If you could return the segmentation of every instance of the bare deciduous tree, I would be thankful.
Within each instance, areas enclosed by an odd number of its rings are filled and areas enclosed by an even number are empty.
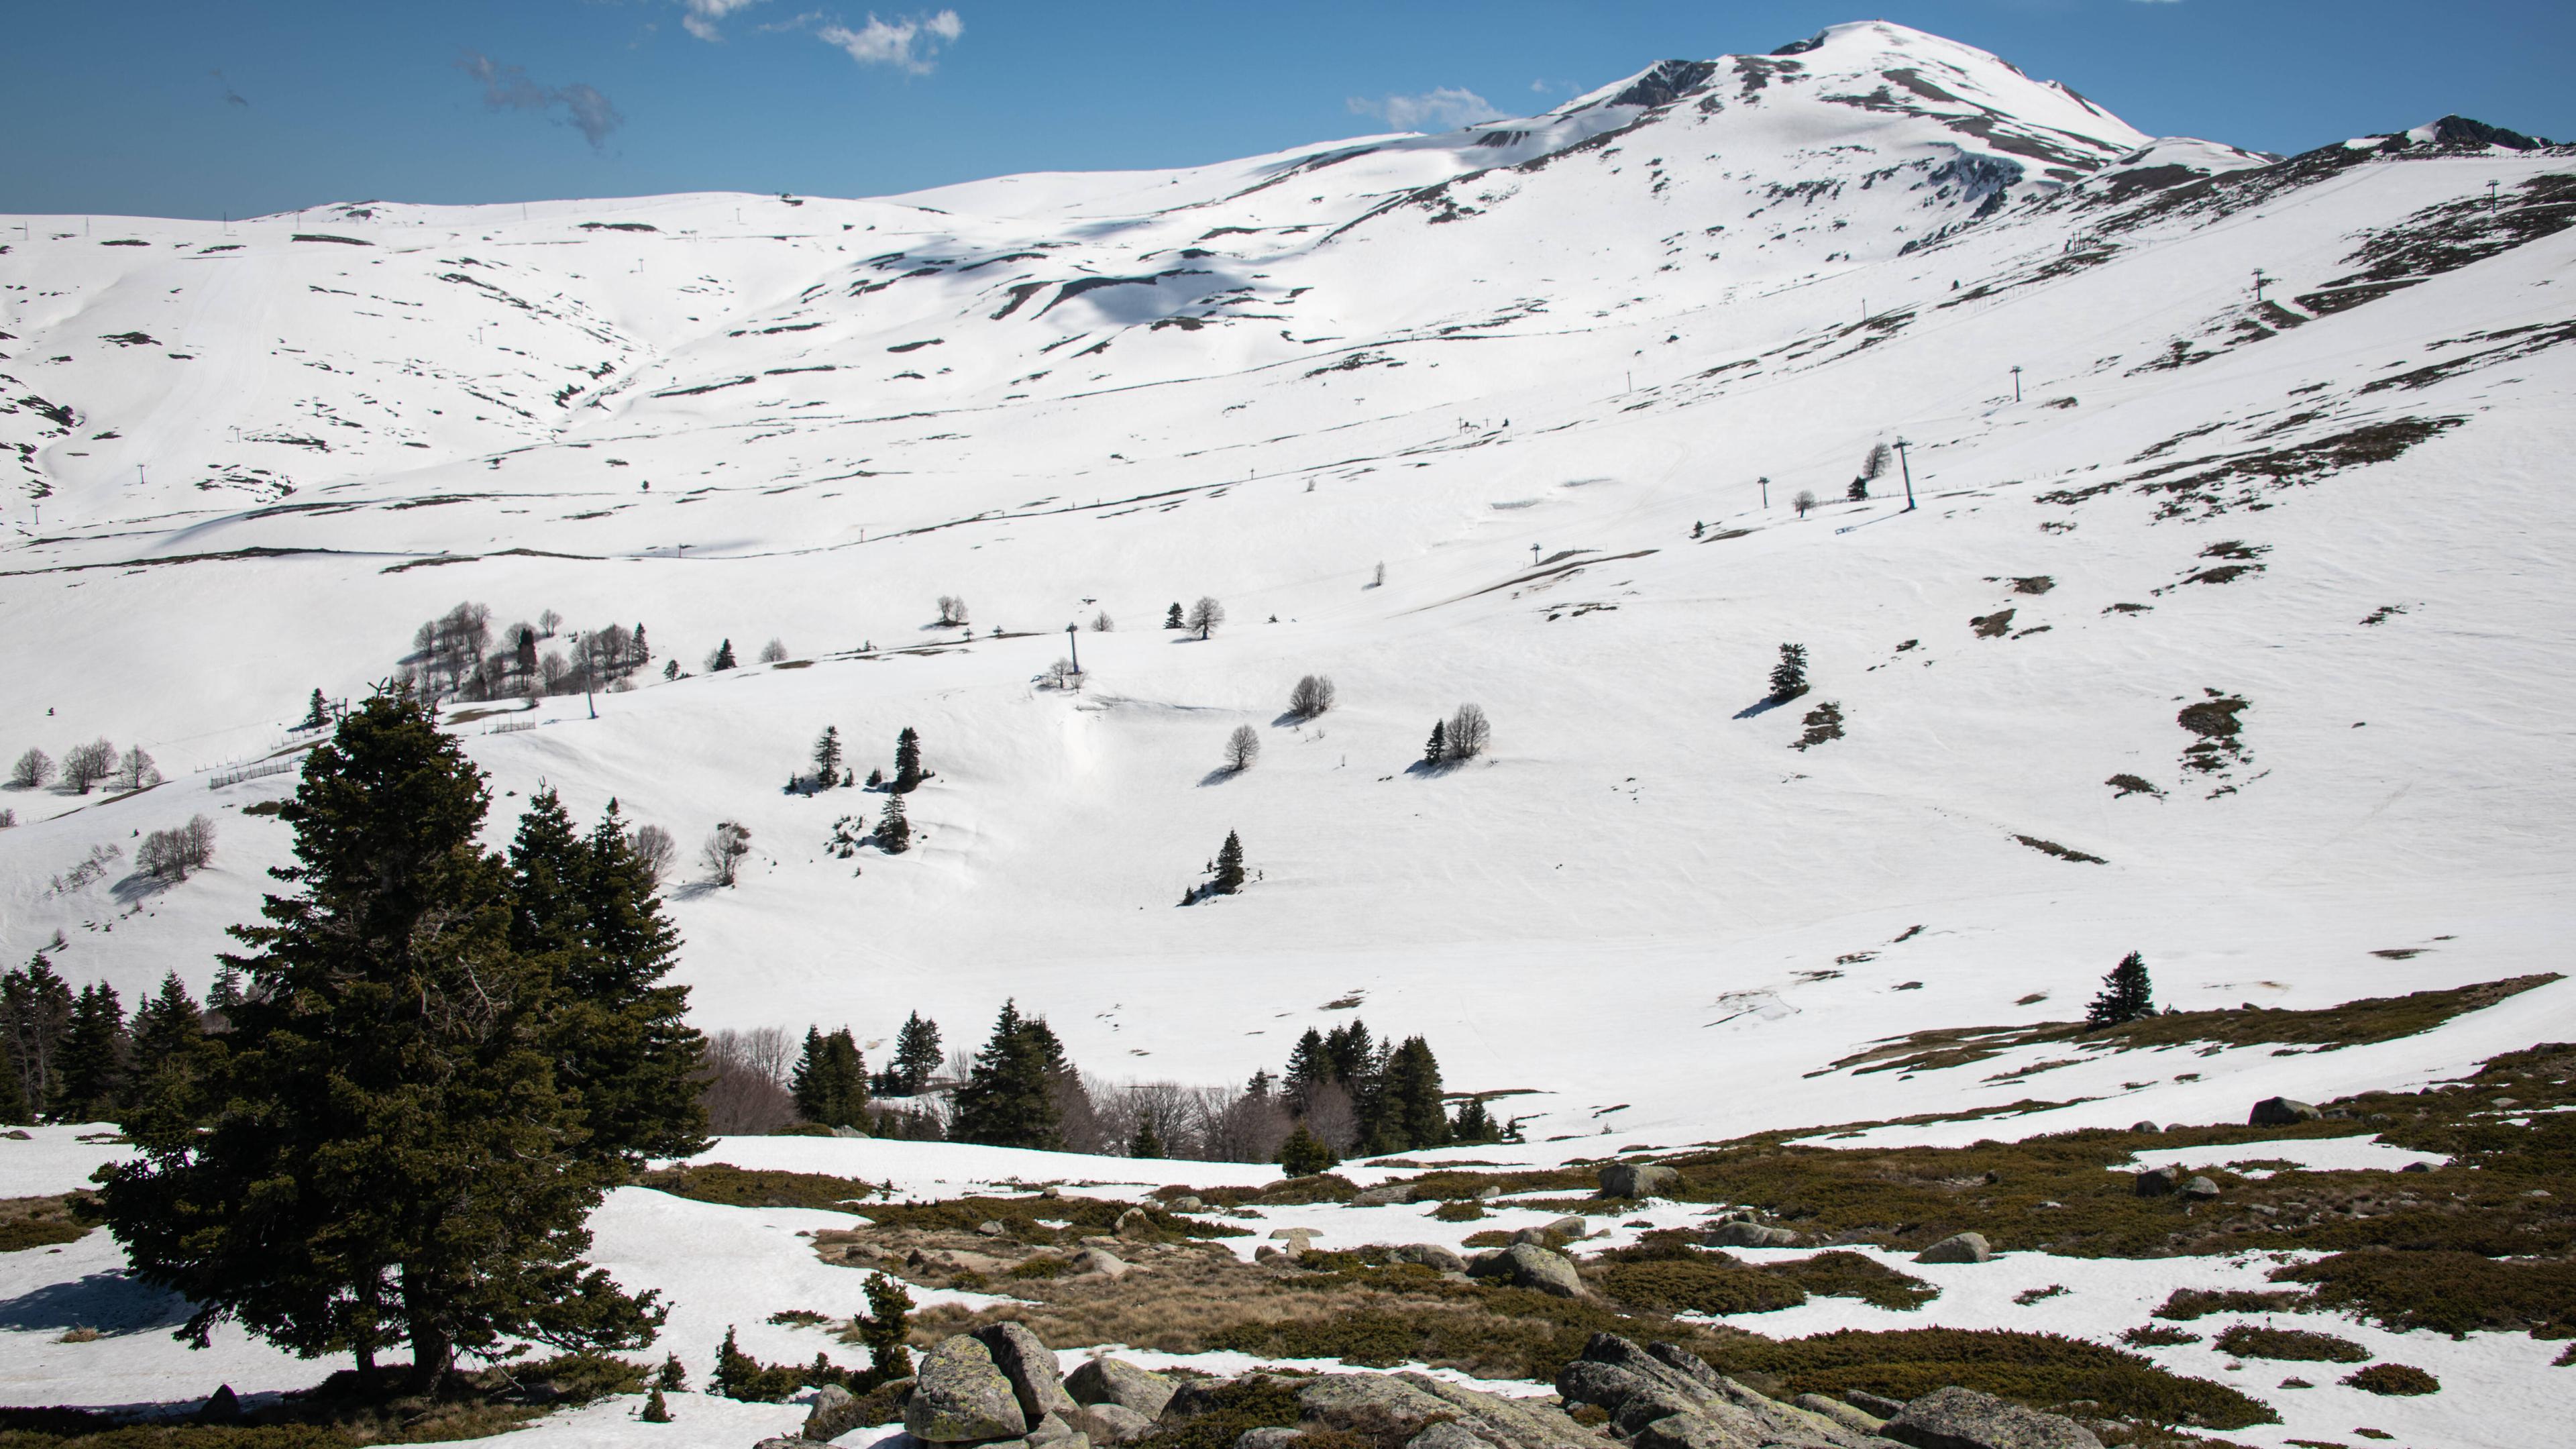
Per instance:
[[[781,639],[774,637],[761,647],[758,657],[760,663],[776,663],[784,661],[789,658],[789,652]]]
[[[1089,626],[1091,632],[1114,632],[1114,621],[1104,610],[1096,613]]]
[[[944,626],[957,627],[966,625],[971,621],[967,601],[961,596],[942,595],[937,598],[938,623]]]
[[[117,773],[121,783],[128,791],[136,790],[161,782],[162,776],[153,758],[139,744],[130,746],[119,762]]]
[[[21,755],[13,765],[9,783],[18,789],[33,789],[41,787],[53,778],[54,762],[41,748],[31,748]]]
[[[1260,737],[1250,725],[1239,725],[1228,737],[1223,752],[1228,769],[1239,773],[1249,768],[1258,758],[1261,748]]]
[[[629,844],[639,861],[648,871],[656,888],[661,885],[676,860],[678,847],[675,839],[667,829],[655,824],[645,824],[636,828],[629,836]]]
[[[756,1135],[770,1133],[796,1119],[794,1100],[786,1085],[787,1065],[793,1049],[787,1032],[775,1026],[744,1031],[727,1029],[709,1035],[700,1099],[707,1110],[709,1132],[721,1135]]]
[[[1068,658],[1060,658],[1051,664],[1045,672],[1044,678],[1048,686],[1060,690],[1071,690],[1080,688],[1082,674]]]
[[[1301,678],[1292,689],[1288,713],[1302,719],[1310,719],[1330,710],[1336,701],[1336,689],[1330,677],[1310,674]]]
[[[1448,723],[1446,734],[1447,752],[1450,758],[1460,760],[1472,759],[1482,753],[1490,743],[1490,724],[1484,711],[1477,705],[1470,703],[1460,705]]]
[[[543,637],[553,638],[560,629],[562,617],[558,611],[549,608],[542,611],[538,617],[538,625]]]
[[[1812,490],[1802,489],[1797,492],[1792,501],[1794,509],[1801,518],[1817,506],[1818,499]]]
[[[117,753],[110,743],[102,738],[74,747],[66,753],[63,765],[63,780],[79,794],[86,794],[99,782],[109,777],[117,763]]]
[[[1186,620],[1188,627],[1199,631],[1203,639],[1209,637],[1213,630],[1224,622],[1226,616],[1223,606],[1214,597],[1202,597],[1191,607]]]
[[[731,887],[736,884],[741,860],[749,853],[750,830],[734,822],[719,822],[702,847],[701,861],[707,867],[713,884],[723,887]]]

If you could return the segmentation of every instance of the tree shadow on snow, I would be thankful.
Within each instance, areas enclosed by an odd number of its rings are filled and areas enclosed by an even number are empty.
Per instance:
[[[1756,717],[1790,702],[1795,696],[1767,696],[1733,715],[1732,719],[1741,720]]]
[[[1437,761],[1417,760],[1406,768],[1405,774],[1423,778],[1439,778],[1464,768],[1468,761],[1448,759]]]
[[[93,1329],[103,1336],[121,1336],[178,1326],[188,1318],[192,1307],[185,1296],[158,1289],[119,1272],[99,1272],[74,1280],[44,1285],[16,1297],[0,1301],[0,1328],[49,1332],[81,1328]]]
[[[137,872],[115,883],[111,890],[113,897],[126,908],[137,908],[143,901],[170,888],[175,882],[160,876]]]
[[[1232,780],[1244,772],[1237,770],[1230,766],[1221,765],[1205,774],[1198,783],[1199,788],[1206,788]]]

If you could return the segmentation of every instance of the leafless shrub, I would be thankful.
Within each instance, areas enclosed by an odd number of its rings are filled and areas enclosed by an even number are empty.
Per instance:
[[[65,756],[63,766],[63,780],[79,794],[87,794],[97,783],[108,778],[114,771],[118,758],[115,748],[103,738],[73,747]]]
[[[13,809],[0,809],[0,829],[14,828],[18,823]]]
[[[1249,725],[1238,725],[1229,736],[1225,744],[1224,753],[1227,768],[1238,773],[1248,769],[1259,758],[1261,743],[1258,733]]]
[[[184,826],[147,833],[137,851],[136,866],[140,873],[171,881],[184,881],[192,870],[202,869],[211,863],[214,848],[215,826],[204,814],[196,814]]]
[[[1490,744],[1490,723],[1479,706],[1470,703],[1460,705],[1448,723],[1446,734],[1447,751],[1450,758],[1463,761],[1474,758],[1483,752]]]
[[[17,759],[12,768],[9,782],[12,787],[20,789],[33,789],[41,787],[52,779],[55,766],[51,758],[41,748],[30,748]]]
[[[562,617],[558,611],[549,608],[542,611],[538,617],[538,626],[543,637],[551,638],[555,636],[559,630],[562,622]]]
[[[971,620],[967,601],[961,596],[942,595],[937,598],[938,624],[950,627],[966,626]]]
[[[749,853],[749,829],[730,821],[719,823],[710,834],[701,850],[701,861],[708,869],[712,883],[721,887],[731,887],[736,884],[741,860]]]
[[[1212,597],[1202,597],[1192,605],[1186,620],[1188,627],[1199,631],[1203,639],[1209,636],[1215,628],[1222,625],[1226,616],[1225,611],[1220,602]]]
[[[1082,671],[1078,670],[1070,659],[1060,658],[1050,665],[1045,672],[1044,679],[1048,687],[1060,690],[1079,689],[1082,679]]]
[[[678,847],[675,839],[667,829],[655,824],[643,824],[629,834],[628,842],[639,861],[648,871],[656,888],[662,884],[677,858]]]
[[[781,639],[774,637],[762,646],[757,659],[762,663],[777,663],[789,659],[789,652]]]
[[[1114,632],[1114,620],[1104,611],[1096,613],[1089,626],[1092,632]]]
[[[775,1026],[744,1031],[729,1029],[710,1034],[700,1098],[707,1111],[709,1132],[725,1135],[752,1135],[770,1132],[795,1120],[795,1102],[785,1083],[792,1046],[787,1032]]]
[[[1329,711],[1336,702],[1336,688],[1330,677],[1310,674],[1301,678],[1292,689],[1288,713],[1301,719],[1310,719]]]

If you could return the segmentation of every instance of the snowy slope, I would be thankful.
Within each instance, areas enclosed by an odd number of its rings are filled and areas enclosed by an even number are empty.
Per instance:
[[[706,195],[469,209],[367,203],[232,224],[30,217],[0,262],[0,442],[12,451],[0,749],[142,742],[174,778],[136,798],[0,795],[0,953],[66,940],[58,964],[133,994],[174,968],[202,989],[225,924],[250,919],[286,832],[237,808],[284,793],[291,775],[211,788],[211,769],[280,749],[309,689],[359,693],[449,604],[633,625],[693,672],[718,641],[786,640],[800,666],[699,676],[460,727],[501,793],[553,784],[582,815],[609,800],[693,843],[719,818],[749,824],[757,854],[738,889],[673,892],[706,1025],[849,1023],[873,1043],[917,1007],[966,1040],[1014,995],[1102,1076],[1239,1081],[1349,994],[1374,1028],[1429,1036],[1455,1089],[1502,1091],[1546,1154],[2045,1099],[2075,1105],[1958,1133],[2239,1116],[2251,1098],[2420,1081],[2569,1030],[2576,985],[2560,983],[2415,1039],[2315,1056],[2232,1050],[2180,1072],[2114,1057],[1996,1082],[2039,1051],[1906,1082],[1824,1070],[1866,1041],[1913,1029],[2067,1017],[2121,952],[2141,949],[2175,1005],[2311,1005],[2557,968],[2572,911],[2566,742],[2571,362],[2564,154],[2400,137],[2290,160],[2137,132],[2069,90],[1937,37],[1870,22],[1767,55],[1663,63],[1545,115],[1165,173],[1011,177],[877,201]],[[778,792],[828,722],[873,766],[915,725],[938,777],[910,800],[919,850],[836,860],[823,841],[878,796]],[[218,867],[178,887],[54,883],[89,852],[203,811],[219,820]],[[1465,700],[1493,716],[1494,753],[1455,772],[1409,772],[1431,722]],[[2189,770],[2178,712],[2213,691],[2242,700],[2242,758]],[[1230,829],[1262,878],[1239,899],[1175,907]],[[1774,651],[1794,639],[1814,655],[1813,697],[1756,710]],[[1080,640],[1088,690],[1036,689],[1068,620],[1117,620]],[[1919,510],[1893,475],[1841,502],[1864,452],[1903,438]],[[1167,605],[1208,594],[1231,616],[1206,643],[1155,628]],[[1306,671],[1335,676],[1343,705],[1313,725],[1278,717]],[[1267,747],[1248,774],[1216,773],[1226,732],[1251,723]],[[1846,737],[1794,752],[1806,708],[1830,699]],[[937,594],[973,602],[974,642],[930,624]]]

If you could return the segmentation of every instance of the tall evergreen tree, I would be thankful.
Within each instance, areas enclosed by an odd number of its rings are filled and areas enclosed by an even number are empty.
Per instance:
[[[1408,1151],[1445,1145],[1450,1135],[1450,1124],[1445,1114],[1440,1069],[1433,1053],[1422,1036],[1409,1037],[1388,1056],[1380,1094],[1380,1137],[1391,1144],[1383,1150]]]
[[[24,1099],[18,1070],[4,1034],[0,1034],[0,1126],[30,1123],[34,1119]]]
[[[936,1023],[924,1018],[917,1011],[910,1013],[898,1034],[892,1074],[905,1095],[917,1095],[924,1091],[942,1064],[941,1035]]]
[[[841,773],[842,751],[835,725],[827,725],[815,743],[813,754],[819,788],[830,789],[837,784]]]
[[[1295,1044],[1286,1064],[1285,1081],[1291,1101],[1303,1108],[1312,1088],[1335,1079],[1335,1068],[1322,1033],[1310,1026]]]
[[[912,727],[906,726],[899,732],[895,753],[895,774],[890,788],[897,794],[908,793],[917,787],[924,777],[921,761],[919,736]]]
[[[1243,849],[1237,833],[1230,830],[1215,860],[1209,890],[1219,894],[1239,893],[1246,880]]]
[[[801,1056],[791,1075],[791,1089],[800,1115],[808,1121],[834,1127],[864,1127],[868,1095],[864,1058],[850,1031],[845,1027],[827,1036],[809,1026]]]
[[[1772,698],[1787,699],[1803,693],[1808,689],[1806,649],[1802,644],[1784,643],[1779,648],[1779,659],[1770,673],[1769,682]]]
[[[70,986],[55,972],[48,957],[38,951],[26,965],[0,974],[0,1040],[16,1070],[23,1115],[40,1121],[54,1113],[62,1093],[61,1056],[76,1000]]]
[[[1437,764],[1444,760],[1448,754],[1446,720],[1436,720],[1425,747],[1424,764]]]
[[[307,714],[300,723],[300,728],[309,730],[324,728],[329,722],[329,711],[322,690],[318,687],[313,690],[309,701]]]
[[[226,1014],[241,1003],[242,996],[239,969],[228,961],[220,962],[211,984],[205,1008],[211,1013]]]
[[[75,1001],[62,1051],[63,1114],[75,1120],[112,1120],[119,1110],[127,1079],[128,1043],[124,1011],[115,991],[102,981],[83,987]]]
[[[412,1391],[435,1390],[457,1354],[526,1338],[568,1350],[640,1348],[663,1317],[651,1293],[632,1298],[579,1258],[590,1242],[583,1220],[635,1161],[593,1135],[577,1093],[558,1080],[564,993],[553,968],[513,948],[514,908],[509,867],[475,843],[489,797],[481,776],[420,697],[400,687],[369,699],[308,757],[299,790],[280,814],[294,830],[297,864],[274,872],[294,893],[267,897],[263,924],[234,930],[255,953],[236,959],[254,983],[233,1024],[209,1126],[133,1128],[142,1156],[112,1171],[103,1192],[105,1218],[142,1281],[186,1296],[195,1307],[178,1336],[199,1346],[228,1318],[305,1357],[351,1351],[370,1385],[380,1351],[408,1340]]]
[[[1052,1090],[1052,1075],[1065,1066],[1060,1045],[1041,1019],[1022,1018],[1013,1000],[1005,1002],[988,1043],[976,1056],[967,1081],[954,1093],[953,1139],[989,1145],[1055,1150],[1061,1147],[1061,1125]]]
[[[207,1036],[200,1008],[174,971],[166,975],[157,994],[138,1003],[131,1026],[131,1064],[124,1122],[131,1133],[140,1137],[189,1132],[202,1122],[210,1109],[209,1099],[224,1050]]]
[[[2111,1026],[2151,1016],[2156,1013],[2149,974],[2141,953],[2133,951],[2124,957],[2104,979],[2104,990],[2089,1004],[2086,1024],[2088,1028]]]
[[[1184,619],[1182,605],[1176,601],[1170,605],[1163,627],[1169,630],[1181,630],[1187,627]]]
[[[1151,1116],[1140,1118],[1128,1145],[1128,1156],[1139,1159],[1160,1159],[1166,1156],[1164,1145]]]
[[[1462,1144],[1481,1144],[1495,1142],[1500,1134],[1481,1097],[1470,1096],[1460,1107],[1450,1128],[1450,1141]]]
[[[874,834],[878,847],[888,855],[904,853],[911,845],[911,829],[901,795],[889,794],[884,803]]]
[[[1333,1080],[1348,1085],[1355,1085],[1371,1074],[1375,1064],[1376,1047],[1371,1034],[1363,1020],[1354,1018],[1349,1024],[1334,1029],[1323,1041]]]
[[[737,667],[737,661],[729,639],[725,638],[721,641],[719,649],[709,662],[709,672],[730,670]]]
[[[1297,1121],[1291,1134],[1282,1144],[1278,1161],[1283,1173],[1291,1177],[1321,1174],[1336,1165],[1336,1159],[1330,1147],[1310,1129],[1302,1118]]]

